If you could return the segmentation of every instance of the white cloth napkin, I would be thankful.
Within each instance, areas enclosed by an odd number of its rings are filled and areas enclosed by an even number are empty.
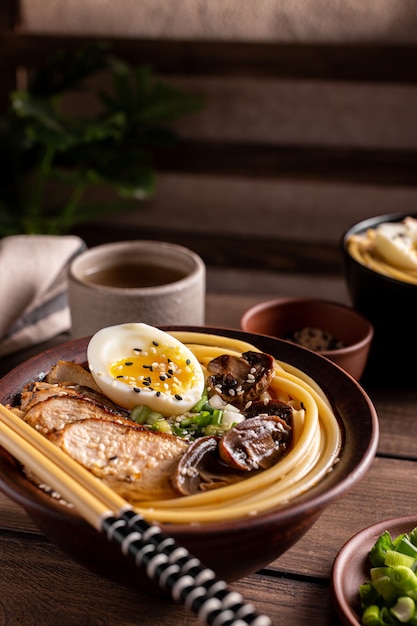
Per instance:
[[[45,341],[69,329],[71,322],[67,294],[67,267],[72,258],[85,249],[86,245],[80,238],[72,236],[24,235],[4,237],[0,242],[0,357]]]

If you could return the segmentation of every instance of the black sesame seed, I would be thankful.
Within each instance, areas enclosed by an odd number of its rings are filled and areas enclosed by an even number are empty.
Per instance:
[[[175,399],[179,400],[180,402],[182,399],[182,398],[179,394],[175,394]]]
[[[119,379],[124,378],[124,376],[122,375],[117,375],[118,380]]]
[[[160,344],[158,342],[154,341],[152,342],[154,346],[158,346]]]
[[[190,359],[187,359],[186,362],[187,366],[188,365],[191,363]]]
[[[168,369],[167,372],[168,370],[168,374],[172,376],[174,373],[172,369]]]
[[[141,392],[141,389],[137,387],[134,387],[133,390],[134,392],[139,393]]]
[[[130,361],[126,361],[125,364],[127,366],[132,366],[133,364],[134,363]]]
[[[157,397],[160,397],[161,393],[160,391],[157,391],[156,394]]]
[[[160,377],[159,375],[159,379],[162,381],[165,381],[166,380],[166,376],[162,375]]]
[[[144,380],[143,383],[145,386],[149,387],[151,383],[152,382],[148,380]]]

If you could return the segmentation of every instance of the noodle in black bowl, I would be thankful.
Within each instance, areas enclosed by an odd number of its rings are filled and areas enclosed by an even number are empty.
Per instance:
[[[186,327],[173,327],[166,329],[192,348],[195,342],[220,346],[219,354],[227,346],[239,352],[251,346],[274,357],[277,369],[274,379],[284,395],[300,396],[306,417],[300,424],[292,449],[274,466],[233,486],[212,490],[198,506],[187,505],[186,500],[173,511],[165,505],[156,505],[144,513],[150,520],[160,523],[164,531],[227,581],[237,580],[266,566],[295,544],[316,521],[327,505],[342,496],[362,478],[372,463],[378,442],[378,421],[374,406],[360,385],[339,367],[319,355],[294,344],[269,337],[230,329]],[[153,585],[142,571],[121,556],[118,549],[85,522],[74,510],[40,489],[27,479],[16,460],[0,447],[0,490],[24,508],[33,521],[45,535],[71,557],[97,573],[106,577],[131,586],[152,589]],[[4,404],[15,404],[25,383],[41,379],[59,359],[85,364],[89,338],[83,338],[56,346],[22,363],[0,380],[0,401]],[[308,467],[304,461],[311,453],[312,465]],[[282,477],[277,466],[288,467]],[[304,478],[298,478],[298,474],[304,465]],[[295,486],[284,486],[293,481]]]
[[[409,362],[417,351],[416,312],[417,302],[417,268],[408,276],[401,270],[393,266],[378,255],[374,255],[372,250],[363,252],[361,246],[355,245],[354,240],[375,232],[383,224],[401,224],[406,217],[417,219],[417,214],[391,214],[374,216],[357,223],[348,228],[343,235],[341,244],[344,261],[344,270],[346,282],[353,307],[373,324],[374,334],[367,365],[362,383],[393,384],[399,387],[415,386],[416,377],[414,368],[409,366]]]

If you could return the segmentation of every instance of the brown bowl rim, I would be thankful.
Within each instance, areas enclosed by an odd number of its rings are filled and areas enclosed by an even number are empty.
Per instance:
[[[330,350],[315,351],[318,355],[335,357],[337,356],[348,355],[361,349],[371,343],[374,333],[373,325],[367,318],[348,305],[337,301],[310,297],[304,297],[280,296],[282,297],[273,298],[256,304],[252,306],[243,313],[240,319],[240,327],[245,332],[253,332],[245,329],[245,324],[249,316],[275,306],[290,303],[306,303],[306,305],[313,303],[331,308],[341,313],[346,314],[352,319],[355,318],[362,323],[364,331],[364,335],[362,339],[356,342],[343,347]],[[284,341],[289,341],[282,338],[276,337],[272,335],[267,335]]]

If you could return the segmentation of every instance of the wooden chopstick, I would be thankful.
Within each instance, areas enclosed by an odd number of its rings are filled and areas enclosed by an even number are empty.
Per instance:
[[[106,506],[101,510],[104,516],[107,510],[117,514],[128,508],[132,508],[126,501],[115,492],[108,488],[105,484],[27,423],[4,406],[0,404],[1,424],[7,425],[20,439],[15,438],[15,450],[14,455],[24,464],[31,468],[45,483],[54,479],[55,484],[50,486],[59,491],[61,495],[73,504],[84,518],[97,529],[101,530],[101,519],[93,514],[91,515],[89,510],[93,495],[94,499],[102,502]],[[86,497],[86,490],[90,495],[86,507],[82,502]],[[80,503],[76,506],[74,500],[80,492]]]
[[[31,469],[40,479],[49,484],[51,483],[50,478],[52,473],[54,476],[52,487],[59,492],[65,498],[74,505],[77,510],[84,518],[98,530],[101,530],[101,525],[98,521],[103,514],[112,513],[108,509],[103,511],[103,503],[95,498],[90,498],[87,507],[85,504],[87,491],[61,469],[35,448],[28,450],[25,445],[25,440],[22,440],[21,436],[2,422],[0,422],[0,444],[22,463]]]
[[[271,618],[258,614],[252,604],[246,604],[240,594],[229,591],[225,582],[217,578],[214,572],[161,531],[160,527],[149,523],[125,500],[82,466],[5,406],[0,403],[0,444],[22,463],[29,468],[43,481],[58,492],[75,507],[79,514],[97,530],[106,534],[108,540],[118,544],[123,554],[132,559],[138,567],[144,568],[148,576],[157,582],[161,588],[168,592],[174,600],[192,610],[199,619],[206,624],[218,626],[272,626]]]

